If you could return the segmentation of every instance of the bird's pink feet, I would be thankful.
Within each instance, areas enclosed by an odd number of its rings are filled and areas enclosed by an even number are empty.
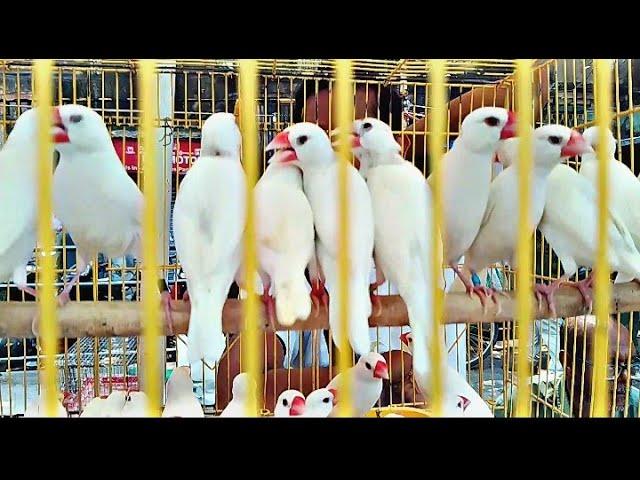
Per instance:
[[[547,302],[549,311],[552,317],[557,317],[555,302],[555,294],[561,285],[567,282],[558,280],[551,283],[547,285],[545,284],[536,284],[534,287],[534,293],[538,302],[538,309],[542,309],[542,299],[545,298]]]
[[[588,309],[588,312],[591,313],[593,308],[593,298],[591,293],[594,279],[593,280],[593,274],[583,280],[576,282],[568,282],[568,284],[576,288],[580,293],[583,298],[583,302]]]
[[[265,307],[265,311],[270,324],[274,331],[277,330],[276,325],[275,298],[268,293],[269,289],[265,289],[266,293],[263,293],[261,297],[263,303]]]

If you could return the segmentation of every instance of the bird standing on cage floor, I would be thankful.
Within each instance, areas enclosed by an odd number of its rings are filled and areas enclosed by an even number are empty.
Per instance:
[[[190,371],[188,367],[183,366],[175,368],[166,384],[166,403],[162,415],[164,417],[204,418],[204,412],[200,403],[193,392],[193,383]]]
[[[458,262],[471,245],[479,232],[489,197],[493,160],[500,141],[515,136],[515,114],[500,107],[482,107],[473,111],[466,116],[461,125],[460,134],[442,160],[443,241],[444,260],[457,274],[463,283],[469,295],[477,294],[484,308],[486,305],[486,297],[491,296],[495,302],[494,291],[483,286],[475,286],[458,266]],[[429,184],[433,181],[431,175],[428,180]]]
[[[255,380],[250,377],[248,373],[240,373],[234,377],[232,388],[232,398],[224,410],[220,413],[219,417],[248,417],[248,406],[250,401],[255,401],[257,386]]]
[[[519,222],[518,206],[519,202],[518,167],[517,163],[502,171],[491,184],[488,205],[479,232],[465,256],[465,268],[475,273],[489,266],[506,259],[509,264],[517,268],[515,256],[518,242]],[[532,235],[541,221],[545,203],[549,173],[560,163],[562,158],[582,154],[590,148],[578,132],[561,125],[545,125],[535,129],[532,134],[533,154],[533,162],[531,174],[531,191],[529,217],[529,227]],[[539,284],[535,286],[536,296],[548,297],[547,289]]]
[[[19,290],[36,297],[36,290],[27,286],[27,274],[26,267],[33,254],[37,239],[37,207],[38,150],[37,109],[33,108],[20,115],[0,152],[0,217],[2,221],[0,225],[0,283],[12,279]]]
[[[312,209],[317,237],[316,245],[319,267],[315,281],[316,285],[321,284],[320,273],[325,277],[329,296],[329,321],[334,342],[339,348],[343,343],[339,321],[340,294],[338,282],[339,229],[338,220],[338,171],[339,163],[328,136],[319,126],[309,123],[298,123],[279,133],[268,146],[267,150],[277,150],[272,162],[298,165],[303,170],[303,187]],[[371,302],[369,288],[369,276],[372,264],[373,246],[373,214],[370,195],[365,182],[352,165],[347,164],[348,183],[347,200],[349,207],[349,249],[347,253],[348,269],[348,296],[350,317],[348,339],[354,351],[361,356],[370,351],[369,326],[368,319],[371,314]]]
[[[334,397],[335,406],[332,411],[329,417],[335,417],[339,415],[341,397],[340,393],[343,380],[350,383],[352,413],[354,417],[363,417],[378,401],[382,392],[383,383],[383,379],[389,380],[388,368],[385,358],[374,351],[360,357],[357,363],[349,369],[333,378],[326,388],[330,390]]]
[[[257,250],[263,289],[263,300],[271,324],[275,329],[275,316],[282,326],[292,326],[296,320],[306,320],[311,312],[311,299],[305,275],[305,270],[315,255],[315,234],[311,207],[303,191],[301,170],[296,166],[280,162],[271,162],[256,185],[254,192],[256,209]],[[270,292],[271,287],[275,296],[275,304]]]
[[[336,400],[332,391],[327,388],[322,388],[315,390],[308,395],[306,399],[306,408],[304,414],[301,416],[308,418],[325,418],[329,416],[336,404]]]
[[[127,401],[128,395],[126,391],[122,390],[114,390],[107,398],[95,397],[85,406],[80,416],[81,417],[96,418],[121,417],[123,409]]]
[[[419,342],[415,349],[414,360],[414,370],[417,374],[426,371],[428,359],[427,351],[434,329],[432,310],[433,284],[437,281],[442,289],[442,277],[433,278],[433,261],[440,267],[443,259],[431,253],[442,251],[433,244],[432,225],[432,201],[430,189],[423,175],[412,163],[405,160],[400,154],[400,146],[396,141],[388,124],[374,118],[367,118],[353,122],[352,146],[354,153],[360,162],[360,173],[366,178],[372,201],[374,217],[374,254],[377,278],[385,278],[395,286],[406,304],[411,328]]]
[[[306,407],[305,402],[305,398],[303,394],[297,390],[293,389],[282,392],[278,397],[274,411],[274,417],[299,417],[304,416]]]
[[[222,311],[228,292],[235,278],[240,276],[242,244],[246,215],[246,178],[240,159],[241,134],[232,113],[215,113],[206,120],[202,128],[201,156],[187,172],[177,193],[173,213],[173,223],[176,252],[187,279],[188,296],[191,307],[188,335],[188,357],[192,365],[201,360],[213,364],[219,360],[226,346],[225,336],[222,331]]]
[[[442,417],[494,417],[489,407],[475,390],[465,380],[455,369],[448,365],[445,366],[442,404],[443,412]],[[430,391],[431,373],[430,367],[424,374],[420,375],[415,374],[414,377],[421,393],[429,398],[433,397],[426,393]],[[404,333],[400,337],[403,344],[413,356],[414,344],[414,335],[411,333]],[[415,363],[413,366],[415,372]]]
[[[580,292],[587,307],[592,310],[592,298],[587,281],[569,282],[568,279],[577,273],[579,266],[591,268],[595,265],[597,246],[597,193],[589,181],[568,165],[560,164],[554,168],[549,175],[543,215],[538,227],[558,256],[564,271],[562,276],[548,285],[540,285],[537,291],[545,293],[552,316],[557,317],[554,294],[563,283],[576,287]],[[618,272],[616,283],[627,278],[636,279],[640,278],[640,255],[625,224],[612,208],[609,208],[608,240],[609,244],[608,260],[612,270]],[[509,167],[517,158],[518,138],[507,140],[498,153],[500,161],[505,167]],[[537,294],[540,309],[543,294]]]
[[[640,182],[628,166],[615,158],[616,141],[611,131],[607,130],[606,134],[607,142],[606,146],[610,189],[609,190],[609,208],[623,221],[629,232],[638,251],[640,251],[640,209],[636,207],[640,204]],[[598,160],[596,150],[598,146],[598,127],[591,127],[584,130],[583,137],[593,150],[582,155],[579,173],[590,181],[594,189],[598,192]],[[629,275],[619,274],[616,283],[628,282],[632,280]],[[590,284],[593,279],[593,271],[588,279]]]
[[[130,255],[140,258],[141,225],[144,205],[144,198],[134,181],[129,177],[116,152],[104,121],[96,111],[81,105],[70,104],[54,108],[52,134],[55,148],[60,154],[60,160],[53,176],[53,191],[54,213],[70,234],[76,247],[76,272],[73,278],[58,296],[58,305],[63,306],[70,301],[69,293],[88,265],[87,261],[101,253],[109,257],[118,257]],[[173,323],[166,292],[162,292],[162,302],[169,330],[173,332]],[[163,275],[159,272],[159,286],[161,290],[167,290]],[[38,335],[37,318],[32,327],[35,334]]]

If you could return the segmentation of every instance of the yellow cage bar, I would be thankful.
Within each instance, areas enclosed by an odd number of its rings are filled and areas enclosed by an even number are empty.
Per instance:
[[[516,416],[530,416],[531,396],[529,358],[529,344],[531,332],[531,296],[532,278],[531,267],[532,243],[530,229],[531,182],[532,160],[532,138],[531,134],[532,116],[532,96],[531,92],[532,72],[532,60],[518,60],[516,74],[517,82],[516,91],[517,125],[518,135],[520,139],[518,157],[518,206],[519,210],[518,241],[516,254],[517,262],[517,284],[516,288],[517,296],[518,349],[517,372],[518,384],[517,397]]]
[[[442,245],[441,236],[443,221],[443,213],[441,184],[442,180],[441,169],[444,142],[446,138],[444,124],[446,116],[445,82],[446,68],[446,60],[431,60],[430,64],[431,68],[430,75],[431,85],[430,104],[431,108],[429,122],[431,126],[430,133],[429,152],[430,162],[433,177],[431,185],[433,194],[432,233],[432,243],[434,250],[432,257],[432,265],[425,268],[432,268],[433,313],[432,311],[433,324],[432,341],[430,347],[430,360],[432,364],[431,369],[433,373],[431,387],[433,416],[438,417],[442,415],[443,409],[443,388],[444,382],[442,364],[442,342],[443,292],[440,288],[438,280],[442,275],[442,265],[433,259],[442,259],[441,251]]]
[[[39,295],[40,318],[44,356],[43,384],[45,396],[46,416],[55,416],[57,401],[57,377],[55,361],[58,334],[57,330],[55,288],[55,269],[54,258],[50,255],[54,245],[51,223],[53,217],[52,198],[53,187],[51,161],[53,157],[51,134],[52,117],[51,110],[52,99],[51,86],[52,60],[39,60],[34,63],[38,109],[38,153],[39,159],[38,180],[38,236],[41,252],[38,257],[41,285]]]
[[[611,78],[612,74],[610,61],[601,59],[595,61],[595,72],[596,78],[595,89],[596,111],[596,123],[598,127],[597,155],[598,161],[598,238],[597,255],[595,268],[595,291],[594,299],[596,315],[595,356],[594,360],[593,379],[594,390],[591,405],[593,417],[608,417],[608,387],[606,378],[607,374],[608,352],[608,331],[610,296],[610,268],[608,258],[609,194],[609,174],[607,140],[611,122]]]
[[[243,368],[257,384],[256,395],[252,402],[247,402],[248,416],[257,416],[262,405],[262,370],[260,364],[261,356],[259,352],[260,348],[258,325],[258,308],[254,276],[257,269],[257,261],[255,227],[255,211],[253,190],[257,177],[259,159],[257,145],[258,131],[255,114],[256,106],[256,93],[257,65],[255,60],[242,60],[239,65],[240,97],[240,118],[242,137],[242,156],[247,182],[246,211],[247,217],[244,240],[244,287],[247,293],[243,312],[244,320],[242,354]]]
[[[339,212],[337,212],[338,226],[338,288],[340,299],[339,307],[341,336],[343,344],[338,346],[339,350],[338,366],[339,372],[344,373],[352,364],[352,352],[349,342],[349,325],[348,278],[349,274],[348,255],[350,244],[349,232],[352,227],[350,224],[348,194],[349,183],[348,172],[348,164],[351,154],[349,134],[352,130],[353,109],[352,70],[352,64],[350,60],[335,60],[336,88],[335,98],[336,102],[336,116],[340,139],[338,153],[338,200]],[[338,405],[338,412],[341,417],[347,417],[352,416],[353,409],[352,402],[353,395],[351,381],[346,381],[348,376],[342,375],[343,382],[340,386],[340,401]]]
[[[156,246],[158,239],[158,227],[156,219],[157,203],[157,187],[156,181],[157,161],[157,149],[154,128],[158,115],[158,97],[155,61],[142,59],[139,63],[139,93],[142,115],[141,121],[142,143],[143,148],[144,196],[145,203],[143,215],[142,252],[143,261],[142,292],[142,306],[144,314],[144,341],[145,351],[144,358],[145,388],[148,399],[148,408],[149,416],[154,417],[160,416],[160,395],[162,384],[158,369],[160,354],[157,340],[161,335],[160,320],[158,311]]]

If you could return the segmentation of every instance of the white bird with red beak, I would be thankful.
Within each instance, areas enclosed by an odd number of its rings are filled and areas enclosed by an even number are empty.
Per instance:
[[[506,261],[512,266],[516,266],[515,257],[518,240],[519,216],[518,167],[517,163],[510,168],[503,170],[492,183],[486,211],[478,234],[465,256],[465,266],[474,274],[498,262]],[[549,174],[560,162],[562,158],[579,155],[591,149],[577,131],[561,125],[545,125],[535,129],[532,136],[533,150],[533,162],[531,176],[530,230],[532,235],[541,220],[545,204]],[[544,285],[537,284],[536,291],[538,296],[549,297]]]
[[[340,293],[338,287],[338,191],[338,161],[328,136],[319,126],[309,123],[299,123],[289,127],[277,135],[266,150],[277,150],[272,161],[297,165],[302,169],[304,190],[312,209],[317,237],[316,248],[321,272],[316,273],[314,281],[314,294],[322,290],[321,283],[324,276],[329,294],[329,320],[334,341],[338,347],[342,346],[339,319]],[[370,351],[369,327],[368,320],[371,313],[371,302],[369,294],[369,276],[371,271],[374,235],[371,199],[365,182],[354,167],[347,164],[349,219],[349,249],[347,253],[349,272],[348,298],[349,302],[349,341],[356,354],[364,355]]]
[[[273,297],[269,294],[272,287],[275,298],[275,311],[279,323],[284,326],[291,326],[298,320],[306,320],[311,312],[311,299],[309,295],[309,287],[305,277],[305,270],[315,255],[315,234],[313,222],[313,213],[303,190],[302,174],[297,166],[272,161],[256,185],[254,192],[255,197],[257,230],[257,250],[263,287],[263,300],[272,325],[274,324],[274,312]]]
[[[460,133],[450,150],[444,155],[442,163],[442,190],[444,225],[444,260],[458,275],[469,294],[476,293],[484,306],[488,292],[486,287],[474,286],[468,277],[458,268],[458,262],[472,244],[478,234],[489,199],[493,160],[500,141],[515,136],[515,114],[499,107],[483,107],[473,111],[466,116],[461,124]]]
[[[242,241],[246,217],[246,178],[240,159],[241,135],[232,113],[215,113],[206,120],[203,126],[201,156],[188,171],[180,186],[176,198],[173,215],[174,236],[177,254],[186,276],[191,309],[188,334],[188,350],[189,360],[192,365],[201,360],[213,364],[219,360],[226,346],[226,341],[222,329],[222,311],[231,285],[239,272],[242,252]]]
[[[597,253],[597,194],[590,181],[567,165],[561,164],[554,168],[549,175],[543,216],[538,227],[558,256],[564,271],[562,276],[547,286],[540,285],[537,291],[545,291],[551,315],[556,318],[554,295],[560,285],[567,283],[579,289],[587,305],[591,305],[592,301],[588,286],[589,280],[573,283],[567,280],[577,272],[579,266],[590,268],[594,266]],[[640,255],[626,226],[616,213],[610,208],[610,221],[608,230],[609,246],[609,260],[612,270],[628,276],[632,278],[640,278]],[[515,138],[510,140],[513,148],[499,152],[500,161],[507,167],[517,160],[517,148],[519,140]],[[543,296],[539,292],[538,301]]]
[[[378,277],[375,288],[386,279],[395,286],[406,304],[411,327],[416,339],[421,339],[415,349],[414,370],[425,371],[427,367],[429,343],[433,333],[432,302],[433,281],[440,282],[442,277],[433,278],[433,261],[442,266],[442,259],[434,256],[435,247],[432,236],[432,203],[431,192],[422,173],[411,163],[400,156],[400,146],[396,141],[388,124],[374,118],[366,118],[353,123],[353,141],[354,153],[360,160],[360,173],[366,176],[373,207],[375,228],[374,256]]]
[[[204,418],[204,412],[200,403],[193,392],[193,383],[190,371],[188,367],[182,366],[174,369],[166,385],[166,401],[162,417]]]
[[[623,221],[633,239],[635,246],[640,252],[640,210],[634,206],[640,205],[640,182],[628,166],[615,158],[616,146],[616,141],[611,131],[607,130],[607,145],[609,172],[610,209]],[[592,147],[593,151],[582,155],[579,173],[590,181],[597,193],[598,189],[598,162],[596,150],[598,145],[598,127],[590,127],[584,131],[583,136],[588,144]],[[628,282],[634,279],[630,275],[619,273],[616,279],[616,283]]]
[[[483,400],[479,394],[465,380],[455,369],[448,365],[445,365],[446,370],[444,380],[444,386],[442,402],[443,417],[494,417],[489,407]],[[428,394],[430,387],[429,383],[431,380],[430,375],[420,376],[416,375],[416,383],[421,392],[428,398],[432,400],[432,396]],[[403,344],[408,348],[409,352],[413,355],[414,342],[414,337],[412,333],[404,333],[400,337]]]
[[[385,358],[374,351],[360,357],[357,363],[343,374],[341,373],[332,379],[326,388],[332,392],[334,396],[335,406],[330,416],[334,417],[338,416],[339,408],[341,386],[343,381],[349,381],[351,397],[352,413],[354,417],[363,417],[378,401],[382,392],[383,380],[388,380],[389,376],[387,364]]]
[[[71,236],[76,247],[76,272],[73,280],[66,285],[58,297],[59,305],[65,305],[69,300],[69,294],[88,264],[99,252],[111,258],[132,255],[140,259],[141,237],[141,228],[144,198],[134,181],[130,178],[116,152],[110,135],[100,115],[91,109],[81,105],[70,104],[54,108],[53,140],[60,157],[53,179],[53,192],[54,212]],[[163,302],[166,317],[172,330],[172,318],[167,300]],[[164,276],[159,272],[159,281],[164,285]]]
[[[301,417],[305,415],[306,404],[304,395],[300,391],[293,389],[282,392],[278,397],[274,411],[274,417]]]
[[[337,402],[332,391],[326,388],[320,388],[310,393],[306,399],[306,408],[303,417],[312,418],[325,418],[329,416]]]
[[[31,258],[37,241],[37,204],[38,140],[37,109],[30,109],[20,115],[0,152],[0,230],[0,283],[12,279],[19,289],[36,297],[36,291],[26,285],[27,281],[26,265]]]

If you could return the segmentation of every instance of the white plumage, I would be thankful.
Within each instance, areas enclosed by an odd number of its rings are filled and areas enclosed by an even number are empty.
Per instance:
[[[303,394],[297,390],[292,389],[282,392],[278,397],[274,411],[274,417],[299,417],[304,416],[305,410],[305,398]]]
[[[312,392],[307,396],[305,404],[306,404],[306,408],[303,417],[314,418],[325,418],[330,415],[336,402],[332,391],[327,388],[321,388]]]
[[[329,305],[329,320],[334,341],[339,348],[342,344],[339,320],[340,293],[338,287],[338,162],[327,135],[319,126],[309,123],[300,123],[287,128],[276,136],[267,149],[278,150],[273,161],[299,165],[303,172],[304,190],[312,209],[317,237],[316,247],[320,267],[325,278],[330,300]],[[370,196],[365,182],[352,165],[348,165],[349,245],[348,257],[349,267],[349,341],[354,351],[361,355],[370,351],[368,320],[371,313],[371,301],[369,293],[369,276],[371,271],[374,235],[373,228],[373,215]]]
[[[121,417],[123,409],[127,401],[128,395],[126,391],[120,390],[115,390],[106,398],[94,397],[84,408],[80,417],[85,418]]]
[[[188,336],[188,347],[189,361],[193,364],[203,359],[212,364],[219,360],[225,348],[225,337],[222,331],[222,310],[230,287],[240,267],[243,235],[246,215],[246,177],[240,161],[241,136],[233,115],[226,113],[216,113],[207,119],[203,126],[201,156],[189,170],[182,182],[176,197],[173,216],[174,235],[177,254],[186,276],[191,308]]]
[[[409,320],[415,338],[419,340],[415,349],[414,370],[423,374],[427,369],[429,343],[433,332],[432,303],[432,290],[434,281],[441,281],[441,277],[433,278],[433,262],[442,265],[442,257],[434,257],[435,247],[432,236],[432,205],[431,192],[422,173],[412,164],[400,157],[400,145],[396,142],[388,125],[374,118],[354,121],[354,152],[360,161],[361,173],[366,177],[372,200],[375,228],[374,256],[377,270],[381,269],[385,278],[394,285],[407,305]]]
[[[297,320],[306,320],[311,312],[311,300],[305,274],[305,270],[315,253],[313,213],[303,190],[301,170],[295,166],[272,162],[255,186],[257,249],[261,277],[263,281],[263,298],[268,306],[267,311],[271,313],[270,305],[269,286],[273,289],[278,322],[284,326],[291,326]]]
[[[188,367],[183,366],[174,369],[166,385],[166,401],[162,416],[165,417],[204,418],[204,413],[201,405],[193,392],[193,383],[190,372]]]
[[[330,390],[334,396],[334,401],[336,405],[329,416],[334,417],[338,415],[341,401],[340,392],[343,381],[348,381],[350,385],[352,411],[353,417],[362,417],[372,408],[379,399],[382,391],[383,379],[389,379],[387,364],[383,356],[375,352],[371,352],[360,357],[357,363],[343,374],[339,373],[336,377],[333,378],[326,388]]]
[[[256,384],[254,380],[246,373],[240,373],[234,378],[232,386],[232,398],[220,415],[220,417],[248,417],[248,402],[255,398]]]
[[[2,220],[0,224],[0,282],[6,282],[12,279],[18,288],[35,296],[36,292],[26,286],[26,266],[33,253],[37,238],[37,169],[38,165],[37,134],[37,109],[30,109],[23,113],[18,119],[0,153],[0,216]]]
[[[129,392],[121,412],[121,417],[134,418],[144,418],[149,416],[149,400],[146,393],[138,391]]]

